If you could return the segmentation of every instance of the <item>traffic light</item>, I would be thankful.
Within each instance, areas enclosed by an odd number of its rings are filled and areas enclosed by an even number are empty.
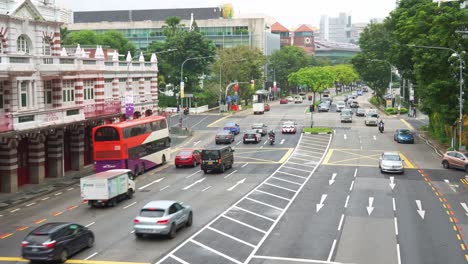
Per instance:
[[[239,88],[238,84],[237,82],[234,86],[234,91],[237,92],[238,92]]]
[[[255,80],[251,80],[250,83],[252,89],[256,88],[255,87]]]

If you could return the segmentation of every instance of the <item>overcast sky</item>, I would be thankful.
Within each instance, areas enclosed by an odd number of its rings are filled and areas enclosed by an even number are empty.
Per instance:
[[[279,22],[287,27],[294,27],[300,24],[311,24],[319,27],[320,15],[328,15],[336,18],[340,12],[345,12],[351,14],[353,23],[362,22],[367,22],[372,18],[385,18],[395,7],[395,0],[288,0],[284,1],[278,0],[227,0],[223,1],[217,0],[114,0],[56,0],[56,2],[74,11],[97,10],[148,9],[182,8],[193,7],[207,7],[218,6],[224,3],[232,3],[236,14],[241,14],[262,13],[273,17]]]

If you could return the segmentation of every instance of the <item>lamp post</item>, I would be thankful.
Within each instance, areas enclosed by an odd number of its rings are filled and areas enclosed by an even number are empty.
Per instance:
[[[463,66],[464,62],[462,58],[460,53],[459,53],[453,49],[445,47],[431,46],[423,46],[411,44],[409,44],[406,46],[418,48],[432,49],[447,50],[453,52],[452,56],[457,57],[459,61],[459,114],[459,120],[460,124],[459,131],[459,145],[458,147],[460,151],[462,141],[463,123],[463,70]]]
[[[221,112],[221,108],[222,94],[222,71],[223,65],[224,64],[220,63],[219,76],[219,112]],[[244,57],[243,59],[235,60],[229,60],[225,62],[233,62],[246,61],[246,59]]]
[[[392,85],[393,79],[392,80],[393,74],[393,66],[386,60],[375,59],[371,59],[371,61],[384,62],[388,64],[390,68],[390,78],[389,89],[391,94],[393,95]]]

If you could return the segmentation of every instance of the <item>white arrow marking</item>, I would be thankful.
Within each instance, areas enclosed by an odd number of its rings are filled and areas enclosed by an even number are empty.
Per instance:
[[[202,182],[207,178],[205,177],[203,178],[202,178],[187,186],[182,189],[183,190],[187,190],[189,189],[197,184],[201,183]]]
[[[150,183],[139,188],[137,189],[140,190],[141,190],[147,187],[152,185],[153,184],[157,183],[163,180],[164,178],[165,177],[161,178]]]
[[[376,136],[374,134],[373,139],[376,140],[377,140]]]
[[[450,184],[450,181],[448,179],[444,179],[444,182],[448,184],[448,185],[451,189],[453,192],[457,192],[455,188],[453,187],[459,187],[458,185]]]
[[[415,200],[415,201],[417,205],[418,209],[417,211],[419,215],[420,215],[423,220],[425,215],[425,210],[422,210],[422,205],[420,200]]]
[[[228,189],[227,190],[227,191],[231,191],[234,190],[237,186],[245,182],[246,178],[243,179],[239,181],[234,185]]]
[[[320,203],[316,205],[316,211],[319,212],[319,210],[325,205],[323,204],[327,196],[327,194],[323,194],[321,197]]]
[[[337,173],[333,173],[332,176],[331,180],[329,180],[329,185],[332,185],[335,181],[335,179],[337,175]]]
[[[285,139],[282,139],[280,143],[281,144],[283,144],[285,141]]]
[[[389,184],[392,190],[393,190],[396,185],[394,182],[394,177],[392,177],[394,176],[390,177],[390,184]]]
[[[347,139],[347,135],[345,133],[344,135],[344,139],[346,140]]]
[[[468,207],[466,203],[461,203],[461,205],[464,209],[466,212],[467,217],[468,215]]]
[[[367,211],[370,216],[371,214],[374,209],[373,205],[374,197],[369,197],[369,206],[367,207]]]
[[[194,146],[198,145],[201,141],[202,140],[195,142],[194,141]]]

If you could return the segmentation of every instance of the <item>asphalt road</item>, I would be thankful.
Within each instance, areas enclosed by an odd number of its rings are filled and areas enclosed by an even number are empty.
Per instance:
[[[80,202],[78,187],[67,189],[11,209],[0,218],[0,233],[12,234],[0,240],[0,261],[14,263],[19,261],[20,242],[27,232],[41,223],[51,221],[74,221],[89,226],[97,236],[96,246],[73,256],[74,263],[113,262],[170,263],[247,263],[260,264],[327,263],[468,263],[468,254],[464,240],[468,234],[468,183],[465,172],[443,169],[438,155],[420,139],[416,138],[415,144],[404,145],[393,142],[393,130],[406,127],[406,123],[396,117],[384,117],[386,131],[381,135],[376,127],[365,127],[363,117],[354,117],[351,124],[341,124],[333,106],[329,113],[313,113],[314,125],[333,127],[334,135],[278,135],[274,147],[267,144],[265,136],[260,144],[243,144],[240,136],[236,136],[234,168],[222,174],[204,174],[197,168],[177,169],[171,164],[149,172],[137,179],[138,192],[132,200],[125,201],[114,208],[92,209]],[[278,132],[282,121],[295,120],[301,127],[310,125],[311,116],[305,112],[307,104],[302,104],[272,105],[272,112],[254,116],[250,111],[230,116],[205,115],[191,116],[185,122],[195,130],[195,135],[181,144],[174,152],[182,148],[201,148],[214,145],[214,134],[227,122],[237,122],[244,131],[251,123],[262,122]],[[180,230],[177,237],[171,240],[159,237],[136,239],[132,232],[132,221],[144,203],[158,199],[174,199],[191,205],[194,210],[194,226]],[[378,168],[378,157],[384,151],[399,151],[405,161],[405,171],[403,175],[382,174]],[[358,98],[363,107],[368,107],[365,96]]]

